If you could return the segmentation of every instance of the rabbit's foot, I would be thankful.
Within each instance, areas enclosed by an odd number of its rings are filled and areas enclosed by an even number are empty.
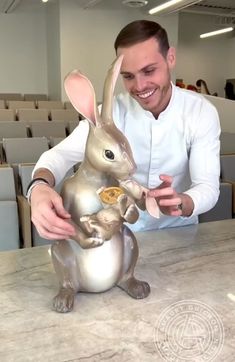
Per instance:
[[[147,297],[150,293],[150,287],[148,283],[143,281],[138,280],[133,277],[130,278],[117,284],[118,286],[119,287],[125,291],[132,297],[136,299],[142,299]]]
[[[62,287],[59,291],[59,293],[53,298],[53,302],[52,307],[54,311],[61,313],[65,313],[69,312],[73,309],[75,294],[76,294],[74,290],[71,288],[66,288]]]
[[[87,238],[83,241],[82,246],[85,249],[94,248],[100,246],[104,243],[104,239],[98,236],[94,236]]]
[[[120,212],[120,214],[124,219],[126,221],[130,223],[134,223],[138,220],[139,214],[139,213],[137,208],[133,202],[127,195],[123,194],[124,195],[120,195],[118,199],[118,203]]]

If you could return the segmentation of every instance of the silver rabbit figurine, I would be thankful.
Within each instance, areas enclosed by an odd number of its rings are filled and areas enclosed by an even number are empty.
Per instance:
[[[127,139],[116,127],[112,118],[112,103],[114,88],[120,69],[123,57],[119,56],[110,68],[105,81],[102,110],[100,116],[96,103],[94,90],[89,80],[78,71],[71,72],[66,78],[64,83],[66,92],[75,109],[89,121],[89,132],[86,145],[84,160],[76,173],[64,182],[61,193],[65,207],[71,215],[72,223],[76,230],[76,236],[68,240],[57,241],[52,245],[51,252],[53,264],[60,284],[59,293],[53,298],[53,309],[58,312],[64,313],[72,310],[76,293],[81,292],[104,292],[117,285],[135,299],[147,297],[151,291],[147,282],[137,280],[134,276],[134,270],[138,257],[138,245],[134,235],[124,222],[133,223],[138,219],[138,210],[135,204],[135,200],[141,200],[143,193],[141,187],[135,184],[130,186],[130,179],[136,168],[131,149]],[[115,185],[129,184],[126,188],[127,192],[120,195],[114,205],[107,205],[102,202],[98,191],[113,185],[111,179],[117,180]]]

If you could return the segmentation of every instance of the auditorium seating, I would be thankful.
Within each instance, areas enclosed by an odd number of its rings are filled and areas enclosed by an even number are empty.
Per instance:
[[[15,111],[11,109],[0,109],[0,122],[3,121],[15,121],[16,119]]]
[[[27,163],[31,163],[36,162],[39,158],[41,154],[49,148],[48,141],[46,137],[36,137],[32,138],[3,138],[3,148],[5,155],[5,162],[10,164],[26,162]]]
[[[233,195],[233,216],[235,216],[235,154],[229,154],[225,155],[221,155],[220,159],[221,165],[221,179],[222,181],[230,183],[232,185]]]
[[[54,101],[50,100],[46,101],[42,100],[39,100],[37,103],[38,110],[39,109],[43,109],[41,108],[50,110],[53,109],[63,109],[64,107],[64,105],[62,101]]]
[[[9,100],[8,102],[7,100],[7,105],[8,109],[16,110],[21,109],[35,109],[36,107],[35,102],[33,101],[26,101],[22,100],[22,101]]]
[[[31,134],[32,137],[47,137],[48,139],[51,137],[58,137],[65,138],[66,136],[66,129],[64,123],[63,123],[59,121],[48,122],[40,121],[32,121],[34,122],[29,122],[29,127]]]
[[[23,95],[20,93],[0,93],[0,99],[3,100],[23,100]]]
[[[48,96],[45,94],[40,94],[34,93],[36,94],[30,93],[28,94],[24,94],[24,100],[27,101],[34,101],[36,102],[40,100],[48,100]]]
[[[50,113],[50,117],[52,121],[63,121],[67,123],[70,121],[78,121],[79,119],[79,113],[74,109],[51,109]]]
[[[5,109],[6,107],[6,105],[5,100],[1,100],[0,98],[0,109]]]
[[[0,250],[2,251],[16,249],[20,248],[20,240],[19,227],[18,212],[14,180],[13,170],[9,165],[0,166],[0,221]]]
[[[28,123],[34,121],[47,121],[49,120],[48,115],[48,110],[46,109],[18,109],[17,113],[17,117],[19,121],[24,121]]]
[[[229,183],[225,182],[221,182],[220,185],[220,193],[219,198],[215,206],[210,210],[203,214],[199,215],[199,222],[205,222],[222,220],[226,219],[230,219],[233,217],[232,206],[232,185]]]

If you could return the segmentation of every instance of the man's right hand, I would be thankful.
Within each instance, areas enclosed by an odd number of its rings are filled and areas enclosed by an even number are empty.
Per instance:
[[[51,187],[44,184],[37,184],[33,189],[31,195],[31,219],[35,226],[40,236],[46,239],[53,240],[58,240],[67,239],[76,234],[74,227],[70,223],[71,216],[64,208],[61,196],[53,189]]]

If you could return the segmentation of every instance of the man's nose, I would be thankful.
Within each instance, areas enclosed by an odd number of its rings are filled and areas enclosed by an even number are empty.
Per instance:
[[[146,84],[145,80],[142,77],[138,76],[140,77],[135,77],[135,88],[137,91],[141,91],[145,89],[146,85]]]

